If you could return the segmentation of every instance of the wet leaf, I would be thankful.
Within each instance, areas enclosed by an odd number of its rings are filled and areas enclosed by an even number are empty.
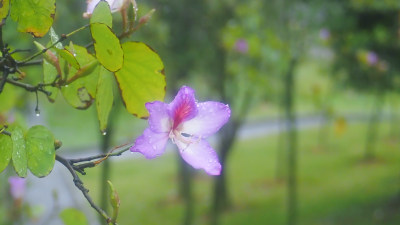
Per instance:
[[[165,77],[163,73],[164,67],[163,63],[157,53],[155,52],[145,44],[138,42],[127,42],[122,45],[124,53],[124,64],[120,71],[115,73],[122,96],[126,107],[129,112],[139,117],[148,117],[148,112],[145,107],[145,103],[158,100],[163,101],[165,94]]]
[[[48,31],[52,25],[56,8],[55,4],[55,0],[11,0],[11,18],[18,23],[18,31],[30,33],[36,37],[41,37],[45,35]]]
[[[92,37],[94,42],[94,46],[97,58],[102,65],[108,70],[114,72],[119,70],[122,66],[124,58],[123,53],[119,39],[117,37],[107,25],[99,23],[94,23],[90,25]]]
[[[4,134],[0,134],[0,172],[2,172],[8,165],[12,156],[13,145],[12,142],[11,137],[8,136]]]
[[[90,21],[91,25],[93,23],[102,23],[106,25],[111,28],[112,28],[112,17],[109,4],[105,1],[100,1],[96,6],[91,16]]]
[[[38,177],[43,177],[48,175],[52,171],[55,161],[55,156],[54,137],[52,133],[45,127],[40,125],[37,125],[30,128],[26,134],[25,138],[26,144],[26,149],[28,157],[28,167],[33,174]]]
[[[106,131],[108,119],[113,103],[113,88],[114,78],[112,73],[105,69],[106,68],[101,67],[97,86],[96,101],[96,105],[97,113],[100,125],[100,130],[102,133]]]
[[[79,78],[76,79],[71,83],[61,88],[62,93],[67,102],[74,107],[80,109],[85,109],[89,107],[92,103],[96,95],[96,89],[98,80],[99,70],[98,64],[96,59],[92,55],[87,52],[86,48],[76,45],[72,45],[75,52],[77,61],[81,65],[81,69],[77,70],[74,68],[70,68],[66,79],[71,79],[79,73],[80,73]],[[70,51],[71,47],[67,45],[66,49]]]
[[[8,15],[9,11],[10,1],[8,0],[0,0],[0,20],[1,20],[5,19]]]
[[[28,163],[26,148],[25,141],[24,133],[23,129],[19,126],[15,126],[12,130],[11,135],[13,146],[12,158],[14,169],[18,175],[18,176],[22,177],[26,177],[27,173]]]

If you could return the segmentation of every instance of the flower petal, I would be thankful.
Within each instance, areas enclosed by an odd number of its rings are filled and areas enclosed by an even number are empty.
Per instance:
[[[135,143],[130,149],[131,152],[139,152],[141,153],[148,159],[154,158],[161,155],[165,152],[166,145],[168,138],[168,133],[156,133],[147,128],[143,133],[143,134],[136,139]]]
[[[207,101],[209,102],[205,102],[197,104],[198,112],[195,118],[192,119],[183,123],[181,132],[196,136],[198,137],[205,138],[217,132],[224,124],[228,122],[231,112],[229,106],[222,103],[211,101]]]
[[[100,1],[101,0],[87,0],[87,9],[85,14],[86,16],[84,17],[89,17],[89,15],[91,15],[93,13],[94,9],[96,6]]]
[[[150,114],[148,122],[149,124],[150,129],[154,132],[160,133],[163,132],[168,132],[171,130],[171,126],[172,118],[170,118],[168,112],[168,108],[167,110],[168,105],[162,102],[158,101],[153,101],[155,102],[146,103],[145,105]]]
[[[221,171],[221,165],[219,162],[217,154],[213,148],[209,145],[207,141],[201,139],[197,142],[191,143],[189,145],[179,141],[175,141],[180,151],[182,158],[189,164],[196,169],[203,169],[210,175],[219,175]]]
[[[173,129],[175,129],[183,122],[191,119],[195,117],[197,113],[197,109],[195,96],[194,95],[195,91],[189,87],[183,86],[179,91],[176,96],[174,100],[168,105],[170,118],[173,118]]]

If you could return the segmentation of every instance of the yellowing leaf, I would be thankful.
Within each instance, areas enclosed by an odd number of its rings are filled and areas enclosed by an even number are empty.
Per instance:
[[[93,23],[102,23],[106,25],[111,28],[112,28],[112,17],[109,4],[105,1],[100,1],[96,6],[91,17],[90,21],[91,25]]]
[[[9,11],[10,1],[8,0],[0,0],[0,22],[8,16]]]
[[[70,68],[68,73],[67,80],[73,79],[74,75],[77,79],[74,78],[73,82],[61,88],[62,93],[67,102],[74,107],[80,109],[85,109],[89,107],[92,103],[96,95],[96,89],[98,80],[99,72],[99,68],[95,58],[87,52],[86,48],[77,45],[73,45],[74,50],[76,55],[76,61],[81,65],[81,69],[77,70],[74,68]],[[70,51],[71,47],[67,45],[66,49]],[[78,73],[79,77],[76,77]]]
[[[113,103],[113,88],[114,78],[112,73],[105,69],[106,68],[101,67],[100,70],[98,82],[97,86],[96,101],[96,105],[97,113],[100,125],[100,130],[102,133],[106,131],[108,119]]]
[[[122,45],[124,53],[124,62],[123,66],[115,75],[117,79],[119,88],[121,91],[123,100],[128,111],[133,114],[141,118],[148,117],[149,113],[145,107],[145,103],[158,100],[163,101],[165,94],[165,77],[163,73],[164,67],[163,63],[157,53],[143,43],[137,42],[127,42]]]
[[[18,31],[30,33],[36,37],[42,37],[47,33],[51,26],[53,22],[56,7],[55,4],[55,0],[11,0],[11,18],[18,23]]]
[[[108,70],[113,72],[118,71],[122,67],[124,59],[123,51],[119,40],[117,37],[107,25],[100,23],[94,23],[90,25],[92,37],[94,42],[94,46],[97,58],[102,65]]]

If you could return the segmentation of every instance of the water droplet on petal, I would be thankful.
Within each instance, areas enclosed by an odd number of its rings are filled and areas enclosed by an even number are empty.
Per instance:
[[[155,151],[157,149],[156,145],[152,145],[152,147]]]

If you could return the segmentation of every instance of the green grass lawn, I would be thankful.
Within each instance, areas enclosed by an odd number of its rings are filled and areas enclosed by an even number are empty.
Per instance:
[[[400,224],[400,201],[394,201],[400,189],[400,162],[399,139],[389,138],[389,126],[385,123],[381,128],[376,150],[377,158],[372,161],[362,161],[366,125],[351,125],[340,135],[332,131],[326,148],[317,145],[317,130],[304,131],[299,134],[298,193],[299,198],[298,213],[299,224],[309,225],[358,224],[366,225],[373,224]],[[233,205],[231,209],[223,213],[220,224],[269,224],[273,225],[286,224],[286,187],[284,182],[275,180],[278,136],[269,137],[237,142],[235,146],[226,168],[229,175],[229,190]],[[112,181],[120,194],[121,206],[119,221],[121,225],[142,224],[154,224],[173,225],[180,224],[183,213],[183,203],[177,196],[177,154],[168,154],[153,160],[146,160],[138,155],[137,160],[114,162],[112,170]],[[212,177],[207,176],[204,172],[199,171],[195,176],[195,224],[207,224],[211,201]],[[84,179],[94,196],[98,196],[99,168],[90,170]]]

